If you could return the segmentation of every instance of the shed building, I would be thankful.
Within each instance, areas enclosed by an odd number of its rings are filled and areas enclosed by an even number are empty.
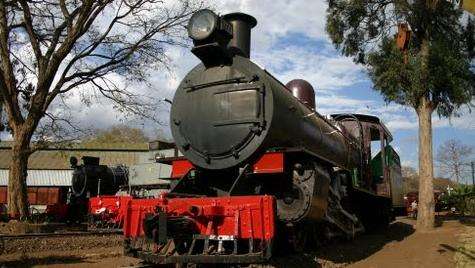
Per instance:
[[[159,178],[169,178],[171,170],[169,166],[156,164],[155,159],[157,155],[174,156],[177,152],[173,144],[159,141],[147,143],[79,143],[68,146],[60,147],[51,147],[42,149],[35,152],[29,157],[27,181],[28,191],[30,203],[47,204],[56,202],[56,200],[61,199],[71,185],[72,175],[73,170],[71,169],[69,161],[70,157],[75,157],[80,160],[83,156],[91,156],[100,158],[100,164],[111,166],[124,165],[129,167],[129,174],[130,184],[156,184],[165,183]],[[12,142],[4,141],[0,143],[0,204],[7,203],[7,190],[9,175],[9,170],[11,163],[11,152]]]

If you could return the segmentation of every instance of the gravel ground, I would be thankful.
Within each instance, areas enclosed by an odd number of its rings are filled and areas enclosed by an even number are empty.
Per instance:
[[[264,267],[294,267],[298,268],[309,267],[380,267],[386,268],[395,267],[475,267],[475,227],[461,223],[455,220],[446,221],[432,232],[426,233],[414,233],[414,221],[409,219],[399,219],[390,226],[386,231],[363,235],[354,241],[336,242],[322,246],[317,249],[304,254],[280,256],[276,257],[271,264]],[[22,241],[15,241],[6,247],[6,253],[0,256],[0,267],[82,267],[86,268],[99,267],[128,267],[140,264],[139,260],[122,256],[122,237],[118,235],[109,235],[107,236],[97,236],[36,239],[26,239]]]
[[[25,254],[37,252],[52,251],[54,252],[59,251],[71,251],[87,249],[118,247],[122,245],[122,235],[94,235],[92,236],[59,237],[12,239],[14,240],[6,239],[3,243],[3,253],[0,257],[4,255],[13,254]]]
[[[40,265],[58,265],[61,267],[68,264],[78,264],[82,263],[87,264],[93,259],[100,260],[104,258],[123,258],[122,253],[123,252],[122,243],[123,239],[121,235],[93,235],[91,236],[59,237],[37,238],[30,238],[7,240],[2,243],[3,248],[3,252],[0,256],[0,267],[30,267]],[[105,267],[101,265],[97,267]]]
[[[458,236],[459,241],[461,242],[459,246],[452,250],[456,251],[454,259],[457,267],[463,268],[467,267],[475,267],[475,224],[473,225],[469,225],[465,226],[462,232]]]

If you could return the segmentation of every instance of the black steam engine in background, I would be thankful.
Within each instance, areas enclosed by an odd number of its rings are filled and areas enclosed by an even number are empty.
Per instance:
[[[235,13],[219,16],[209,10],[201,10],[194,14],[188,23],[188,32],[194,43],[192,53],[202,61],[186,75],[175,93],[170,115],[171,129],[176,145],[193,167],[184,175],[170,192],[167,201],[160,201],[161,207],[168,202],[181,200],[190,203],[217,197],[272,196],[276,201],[277,240],[285,240],[296,250],[302,250],[311,233],[318,239],[322,235],[330,238],[336,235],[351,237],[364,230],[387,224],[393,219],[396,209],[403,208],[402,186],[399,157],[389,144],[393,137],[376,116],[357,114],[337,114],[325,117],[318,113],[315,108],[314,90],[309,83],[301,79],[293,80],[285,85],[249,59],[251,30],[258,23],[253,17],[242,13]],[[149,261],[160,263],[173,262],[207,262],[210,258],[191,257],[196,242],[175,241],[175,246],[182,248],[183,258],[168,258],[167,253],[149,252],[144,248],[132,245],[126,250],[132,255],[142,257]],[[144,234],[162,233],[159,240],[150,237],[159,249],[165,242],[175,239],[173,223],[159,217],[172,217],[166,214],[167,209],[156,206],[156,218],[147,216]],[[284,157],[280,172],[258,172],[255,167],[263,155],[278,153]],[[230,255],[243,257],[216,260],[228,262],[246,262],[246,257],[235,248]],[[227,250],[213,251],[205,241],[203,252],[220,255]],[[249,246],[250,252],[260,247]],[[263,254],[267,259],[270,254]]]
[[[71,185],[71,190],[68,196],[68,200],[69,206],[68,210],[67,221],[72,222],[83,222],[88,215],[88,203],[90,198],[102,195],[110,195],[114,196],[120,189],[122,187],[126,187],[128,184],[128,168],[120,165],[113,167],[105,165],[100,165],[100,157],[83,156],[82,159],[82,164],[78,165],[78,160],[75,156],[70,158],[70,163],[73,170]]]
[[[128,185],[127,167],[119,165],[114,167],[110,167],[106,165],[99,165],[100,158],[88,156],[82,157],[83,164],[78,165],[78,161],[74,156],[70,160],[71,167],[74,169],[72,177],[72,187],[71,187],[73,195],[77,197],[91,197],[99,195],[115,195],[121,187]]]

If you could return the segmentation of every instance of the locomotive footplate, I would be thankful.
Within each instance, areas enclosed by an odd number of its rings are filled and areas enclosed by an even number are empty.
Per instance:
[[[230,196],[226,197],[186,198],[135,199],[129,200],[124,228],[125,243],[124,248],[126,255],[138,258],[150,263],[160,264],[181,263],[261,263],[270,259],[272,246],[275,230],[275,199],[271,196]]]

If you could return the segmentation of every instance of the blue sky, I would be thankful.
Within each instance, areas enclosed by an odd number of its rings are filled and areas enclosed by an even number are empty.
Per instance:
[[[401,156],[401,160],[404,164],[417,167],[417,117],[412,108],[385,103],[381,95],[372,88],[372,83],[365,70],[361,68],[356,71],[353,78],[346,77],[342,74],[336,74],[337,78],[341,79],[342,86],[338,86],[334,88],[320,86],[318,80],[314,79],[309,80],[316,89],[317,110],[324,113],[343,112],[361,112],[376,115],[382,118],[394,135],[394,144]],[[455,118],[451,120],[439,119],[434,113],[434,147],[436,151],[440,144],[449,139],[458,139],[467,144],[475,146],[475,125],[474,114],[466,113],[460,118]],[[334,49],[328,47],[328,41],[310,37],[301,32],[297,32],[282,36],[268,52],[287,50],[294,47],[298,47],[309,53],[316,55],[322,55],[332,58],[340,58],[339,52]],[[284,65],[270,63],[268,68],[277,78],[287,77],[287,73],[292,72],[301,61],[294,58],[285,61]],[[334,104],[328,99],[342,102],[342,104]],[[296,78],[306,78],[303,72],[301,77]],[[324,100],[319,99],[323,94]]]
[[[339,52],[334,48],[324,30],[327,2],[322,0],[312,1],[297,0],[291,1],[272,0],[252,1],[227,0],[219,3],[216,10],[225,12],[236,11],[246,12],[258,18],[258,25],[253,31],[252,54],[251,58],[272,73],[284,83],[294,78],[302,78],[307,80],[315,87],[316,95],[317,111],[323,114],[338,112],[353,112],[373,114],[380,117],[385,123],[393,134],[394,140],[393,145],[399,153],[403,164],[417,167],[418,126],[417,117],[412,108],[393,104],[386,104],[380,94],[372,89],[372,84],[363,66],[356,65],[349,59],[341,56]],[[458,139],[467,144],[475,146],[475,113],[468,113],[468,109],[464,109],[464,115],[458,118],[448,119],[440,119],[435,113],[433,119],[434,128],[433,132],[434,151],[436,152],[440,144],[449,139]]]

